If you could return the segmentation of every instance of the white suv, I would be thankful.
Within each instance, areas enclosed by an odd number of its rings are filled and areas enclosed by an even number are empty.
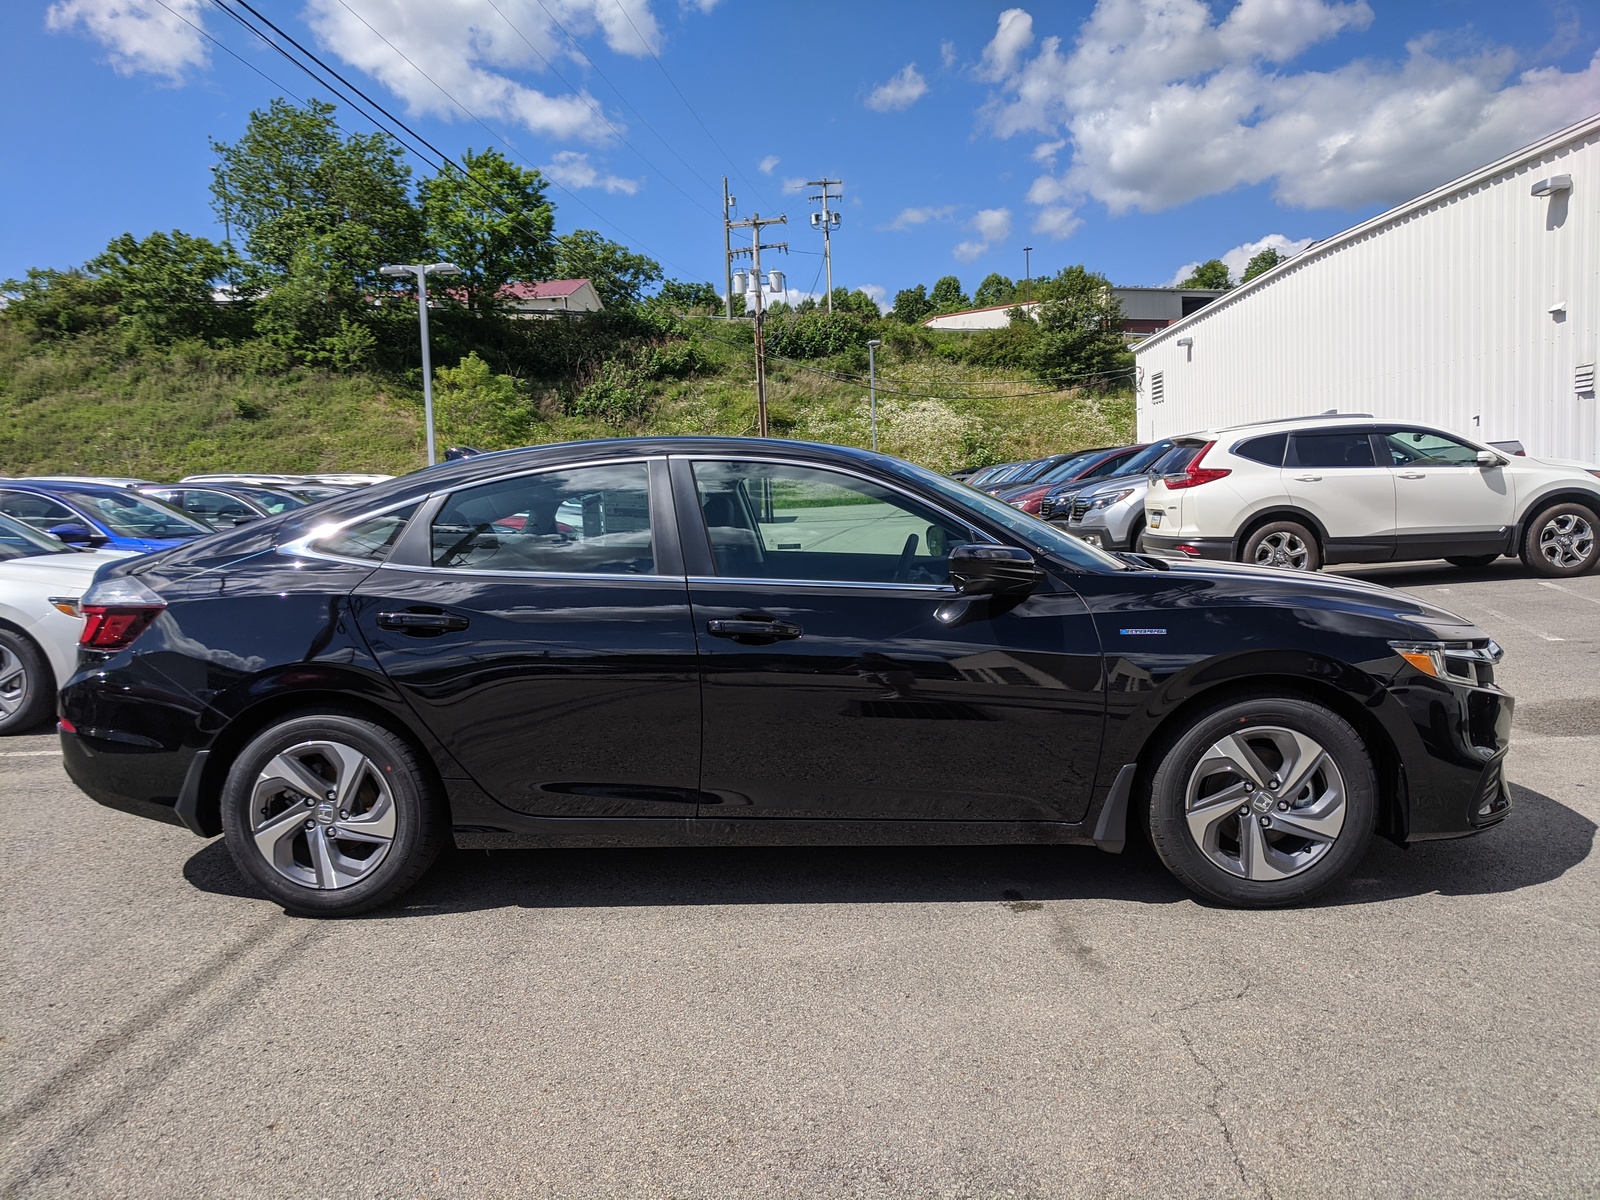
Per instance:
[[[1600,471],[1575,463],[1507,455],[1484,444],[1413,423],[1361,417],[1323,417],[1278,421],[1204,431],[1175,440],[1199,448],[1186,471],[1156,479],[1146,496],[1147,549],[1170,556],[1221,559],[1308,570],[1327,563],[1377,562],[1443,558],[1462,567],[1484,566],[1505,554],[1518,554],[1531,569],[1550,576],[1578,576],[1600,565]]]

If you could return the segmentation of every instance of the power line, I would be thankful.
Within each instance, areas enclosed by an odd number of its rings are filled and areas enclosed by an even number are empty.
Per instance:
[[[772,208],[758,188],[745,176],[702,119],[672,77],[649,42],[638,29],[624,5],[618,0],[612,0],[627,22],[694,119],[741,180],[765,207]]]

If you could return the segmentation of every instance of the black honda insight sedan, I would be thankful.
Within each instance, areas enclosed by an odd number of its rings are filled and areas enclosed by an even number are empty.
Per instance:
[[[1511,804],[1503,773],[1513,703],[1492,679],[1500,648],[1464,620],[1394,590],[1322,576],[1103,553],[964,485],[877,453],[777,440],[675,438],[596,441],[482,455],[104,569],[82,601],[86,622],[79,669],[60,695],[61,735],[69,775],[98,802],[223,837],[242,871],[271,898],[298,914],[351,915],[395,898],[425,872],[441,846],[1083,843],[1118,852],[1135,822],[1176,877],[1205,898],[1242,907],[1296,903],[1327,889],[1358,862],[1374,831],[1400,843],[1468,835],[1503,820]]]

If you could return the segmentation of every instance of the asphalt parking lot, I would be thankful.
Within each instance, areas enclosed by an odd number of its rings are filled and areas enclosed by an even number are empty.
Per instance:
[[[249,894],[220,843],[97,807],[66,782],[48,733],[0,740],[0,875],[6,923],[3,1195],[39,1196],[1265,1196],[1571,1196],[1600,1194],[1600,878],[1593,842],[1600,815],[1600,577],[1541,583],[1508,559],[1479,573],[1433,564],[1343,572],[1420,592],[1486,627],[1509,651],[1499,677],[1518,698],[1512,818],[1485,837],[1400,850],[1379,841],[1347,885],[1311,908],[1239,913],[1198,904],[1142,849],[1118,859],[1087,848],[475,852],[452,854],[400,907],[346,923],[296,920]]]

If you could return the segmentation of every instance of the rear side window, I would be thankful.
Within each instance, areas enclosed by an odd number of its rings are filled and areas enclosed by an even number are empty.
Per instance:
[[[417,507],[412,504],[355,522],[333,534],[311,543],[311,549],[322,553],[373,562],[380,562],[386,559]]]
[[[1238,444],[1232,451],[1235,455],[1261,464],[1276,468],[1283,466],[1288,437],[1287,433],[1278,433],[1250,438]]]
[[[1370,437],[1366,430],[1297,433],[1291,438],[1287,466],[1326,468],[1369,468],[1375,466]]]

